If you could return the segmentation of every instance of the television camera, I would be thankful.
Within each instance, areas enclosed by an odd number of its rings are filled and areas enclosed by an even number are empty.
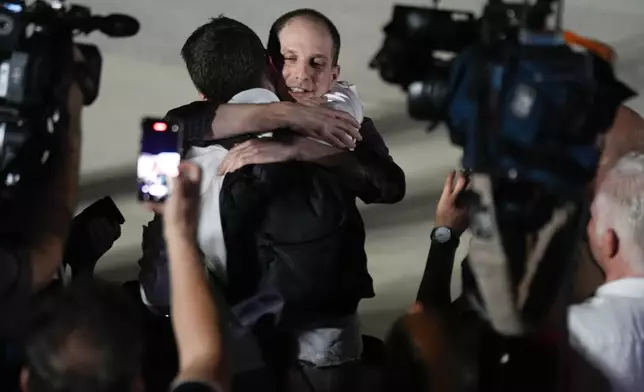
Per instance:
[[[97,97],[99,92],[102,58],[97,46],[74,43],[74,36],[99,31],[111,37],[129,37],[138,33],[139,22],[130,16],[119,14],[104,16],[93,15],[89,8],[77,5],[67,5],[62,1],[51,1],[38,0],[28,3],[20,0],[0,1],[0,191],[0,201],[15,196],[13,191],[39,174],[50,152],[52,138],[56,136],[59,129],[64,130],[66,114],[66,95],[73,77],[83,92],[85,105],[91,105]],[[80,50],[83,58],[82,63],[74,63],[74,50]]]
[[[540,341],[526,338],[543,332],[544,324],[550,322],[554,302],[569,275],[570,260],[587,212],[588,185],[594,177],[599,157],[598,137],[609,129],[620,105],[636,93],[615,78],[611,64],[591,51],[566,43],[562,29],[563,0],[541,0],[513,3],[501,0],[488,0],[480,17],[465,11],[395,5],[391,21],[384,27],[385,41],[369,65],[387,82],[400,85],[407,93],[409,113],[413,118],[430,121],[430,130],[445,122],[452,142],[463,149],[462,166],[472,172],[472,190],[463,196],[471,207],[471,230],[473,235],[468,256],[476,287],[463,289],[472,306],[497,334],[493,350],[498,356],[489,360],[500,369],[503,355],[509,354],[520,367],[527,363],[556,364],[552,351],[539,351]],[[543,373],[544,384],[537,382],[531,390],[554,390],[556,375]],[[558,327],[565,329],[565,314],[559,313]],[[518,348],[537,341],[521,354]],[[559,373],[560,367],[553,365],[552,372]]]

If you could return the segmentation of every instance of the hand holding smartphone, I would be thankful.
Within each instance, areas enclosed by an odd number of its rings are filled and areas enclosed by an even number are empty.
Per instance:
[[[161,203],[166,200],[170,192],[170,178],[178,176],[178,167],[181,161],[182,127],[180,123],[157,118],[148,117],[142,120],[141,148],[137,163],[137,171],[138,201]]]

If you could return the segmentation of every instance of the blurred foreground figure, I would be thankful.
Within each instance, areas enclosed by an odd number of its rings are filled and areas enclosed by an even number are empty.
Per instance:
[[[92,282],[88,285],[74,285],[47,299],[47,303],[36,319],[35,327],[27,345],[27,364],[22,374],[21,383],[23,392],[52,392],[56,391],[77,392],[144,392],[140,374],[141,350],[141,338],[136,310],[122,291],[120,287],[100,282]]]

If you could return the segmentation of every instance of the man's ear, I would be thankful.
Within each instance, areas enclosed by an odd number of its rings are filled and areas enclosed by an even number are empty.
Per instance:
[[[199,93],[200,99],[204,101],[208,100],[207,99],[203,93]]]
[[[23,392],[28,392],[29,374],[29,370],[25,367],[24,366],[21,370],[20,377],[20,390]]]
[[[338,81],[340,74],[341,69],[340,65],[334,65],[332,69],[332,82],[334,83]]]
[[[609,229],[602,235],[601,240],[601,251],[606,259],[611,259],[615,257],[619,251],[619,239],[617,235],[613,229]]]

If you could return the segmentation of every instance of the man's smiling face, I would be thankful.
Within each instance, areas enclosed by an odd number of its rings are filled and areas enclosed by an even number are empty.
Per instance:
[[[284,59],[282,75],[290,93],[293,98],[320,97],[328,92],[339,76],[339,66],[334,65],[333,52],[333,41],[330,34],[323,24],[306,17],[295,17],[286,23],[278,35],[281,48],[281,54]]]

